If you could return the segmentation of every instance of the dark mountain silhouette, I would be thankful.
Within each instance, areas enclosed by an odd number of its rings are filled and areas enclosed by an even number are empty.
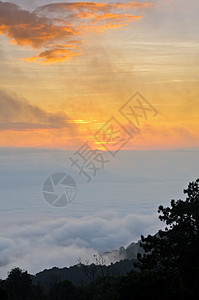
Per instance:
[[[75,265],[68,268],[67,267],[61,268],[54,267],[51,269],[46,269],[38,273],[34,276],[32,276],[33,283],[38,283],[38,282],[47,288],[51,285],[58,282],[65,280],[71,281],[74,285],[78,286],[89,283],[90,279],[87,277],[89,277],[86,273],[81,267],[80,265]],[[118,276],[128,273],[130,270],[135,269],[134,264],[136,260],[134,259],[130,260],[126,259],[121,261],[114,264],[112,262],[109,266],[101,265],[96,265],[92,264],[87,266],[87,273],[91,275],[94,274],[94,279],[103,275]]]
[[[119,249],[113,250],[110,252],[106,252],[99,258],[103,260],[103,264],[96,265],[92,264],[87,266],[87,272],[91,274],[94,273],[95,278],[102,276],[103,273],[109,275],[118,276],[126,273],[133,269],[135,269],[134,264],[137,258],[138,252],[143,254],[144,250],[140,246],[140,240],[136,243],[131,243],[127,248],[121,247]],[[32,277],[34,283],[39,282],[46,286],[53,283],[65,280],[69,280],[75,285],[79,285],[84,284],[89,282],[89,277],[84,271],[79,264],[69,267],[60,268],[54,267],[51,269],[46,269],[38,273]]]

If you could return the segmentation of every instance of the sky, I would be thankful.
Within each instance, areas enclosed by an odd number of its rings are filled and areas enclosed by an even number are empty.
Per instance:
[[[2,71],[0,77],[0,147],[41,147],[65,149],[75,149],[88,139],[94,148],[102,147],[91,138],[113,115],[127,129],[130,123],[118,111],[137,91],[159,112],[155,118],[149,118],[139,126],[141,130],[134,141],[129,142],[124,149],[169,149],[198,147],[198,67],[198,1],[176,0],[170,1],[162,0],[149,2],[145,1],[97,1],[93,2],[59,1],[23,1],[0,2],[0,66]]]
[[[79,257],[92,261],[93,255],[128,245],[139,240],[140,235],[155,234],[162,225],[158,219],[157,210],[160,204],[169,205],[171,199],[184,198],[183,189],[187,187],[188,182],[198,179],[199,151],[199,93],[198,89],[199,73],[198,0],[83,1],[13,0],[8,2],[0,1],[0,207],[0,278],[5,278],[8,271],[17,266],[34,274],[45,268],[70,266],[76,263]],[[44,184],[51,174],[60,174],[60,172],[68,174],[73,177],[77,185],[77,195],[67,207],[55,207],[46,202],[43,196]],[[84,163],[86,170],[79,165],[80,161]],[[93,159],[98,166],[94,168]]]

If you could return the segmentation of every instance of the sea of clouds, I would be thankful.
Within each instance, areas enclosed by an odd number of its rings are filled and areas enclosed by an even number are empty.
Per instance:
[[[92,262],[93,254],[101,254],[108,250],[116,249],[123,245],[128,245],[131,241],[135,241],[139,239],[141,233],[145,234],[154,233],[160,225],[156,215],[138,215],[130,214],[121,218],[117,212],[103,211],[92,215],[79,218],[46,218],[43,220],[39,218],[28,218],[26,217],[13,219],[5,221],[0,225],[3,232],[0,237],[0,262],[1,276],[5,277],[10,269],[17,266],[28,271],[33,274],[41,270],[55,266],[60,267],[68,266],[76,264],[78,258]]]
[[[72,153],[67,151],[48,149],[12,149],[0,148],[0,278],[5,278],[8,272],[14,267],[19,267],[33,274],[46,268],[70,266],[76,264],[79,257],[91,262],[94,254],[99,254],[128,245],[139,240],[141,235],[153,234],[164,225],[158,219],[157,209],[159,204],[169,205],[171,199],[184,198],[183,189],[187,187],[189,181],[194,181],[198,177],[199,149],[168,151],[121,151],[116,158],[110,161],[102,172],[88,183],[84,177],[79,175],[75,168],[71,168],[68,158]],[[66,172],[74,178],[78,187],[77,195],[73,202],[65,208],[56,208],[49,205],[42,197],[41,191],[44,180],[50,175],[57,172]]]

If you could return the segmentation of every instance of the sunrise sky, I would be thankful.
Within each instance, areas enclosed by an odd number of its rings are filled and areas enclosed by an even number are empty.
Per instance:
[[[118,110],[138,91],[158,113],[154,116],[150,111],[145,122],[140,122],[136,136],[125,145],[125,149],[170,149],[199,147],[199,94],[198,90],[199,74],[199,38],[198,34],[199,24],[198,13],[199,5],[198,0],[170,0],[134,1],[47,1],[14,0],[9,2],[0,1],[0,147],[42,147],[66,149],[76,149],[84,142],[89,141],[95,149],[103,146],[92,137],[113,115],[125,129],[129,129],[129,122]]]
[[[199,150],[199,0],[139,0],[135,1],[109,0],[94,1],[28,0],[11,0],[7,2],[0,0],[0,208],[0,278],[6,278],[9,271],[16,266],[33,274],[47,268],[76,265],[78,256],[91,262],[94,256],[138,241],[141,235],[155,234],[161,227],[157,214],[158,205],[168,206],[171,199],[184,199],[183,189],[192,181],[198,179]],[[65,181],[51,184],[51,179],[60,177],[60,173],[71,176],[76,183],[75,198],[66,202],[57,200],[71,191],[71,180],[65,188]],[[84,152],[84,144],[97,151]],[[111,151],[104,153],[98,149]]]

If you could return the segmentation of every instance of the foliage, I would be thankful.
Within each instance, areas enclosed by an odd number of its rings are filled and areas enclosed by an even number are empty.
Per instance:
[[[185,290],[196,291],[199,283],[199,178],[194,182],[190,182],[187,189],[183,190],[187,196],[185,201],[181,200],[171,200],[171,207],[164,208],[161,204],[158,211],[161,215],[159,216],[160,220],[166,223],[166,227],[164,231],[159,231],[157,235],[152,236],[150,235],[145,238],[141,236],[142,241],[141,246],[145,249],[145,254],[143,255],[138,254],[138,262],[136,265],[142,270],[150,270],[178,279],[181,285]]]

